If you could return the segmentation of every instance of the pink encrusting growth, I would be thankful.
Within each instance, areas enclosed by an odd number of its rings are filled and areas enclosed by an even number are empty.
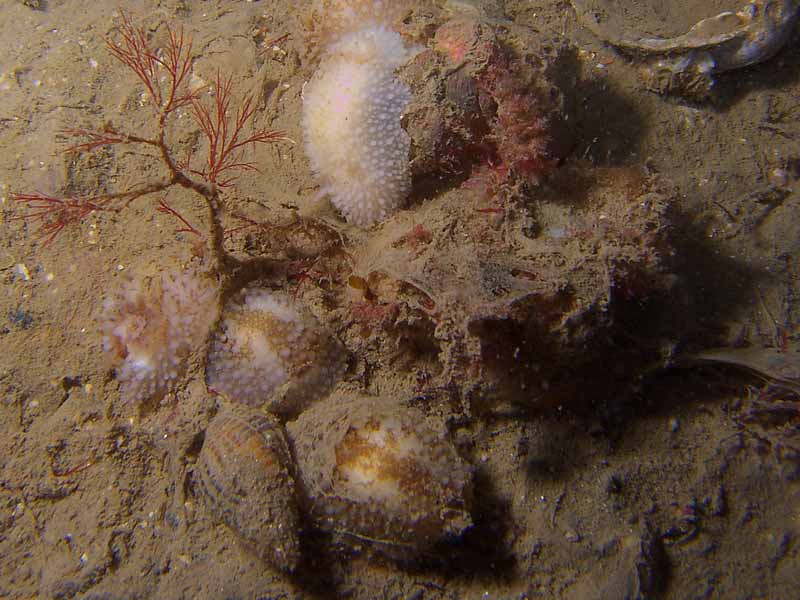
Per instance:
[[[548,150],[551,140],[547,119],[543,116],[541,104],[525,85],[524,80],[519,77],[519,65],[502,60],[489,65],[478,81],[479,89],[483,89],[497,102],[496,121],[490,138],[494,143],[494,150],[499,164],[506,166],[512,175],[533,183],[538,183],[539,179],[554,168],[555,162]]]
[[[547,96],[552,89],[543,72],[517,57],[512,49],[504,44],[495,30],[482,21],[470,18],[460,18],[449,21],[437,30],[433,43],[434,50],[445,59],[446,66],[459,74],[459,85],[464,89],[473,89],[478,99],[477,106],[456,106],[465,112],[457,118],[453,128],[460,143],[450,144],[451,161],[471,169],[471,176],[465,185],[475,188],[483,188],[486,195],[495,199],[503,195],[500,190],[537,183],[555,168],[556,162],[551,153],[552,137],[549,117],[554,107],[553,99]],[[456,100],[465,100],[456,94]]]

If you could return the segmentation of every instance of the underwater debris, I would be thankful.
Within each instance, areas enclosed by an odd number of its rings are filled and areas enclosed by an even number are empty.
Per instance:
[[[788,390],[800,397],[800,352],[783,351],[777,348],[715,348],[693,353],[678,355],[672,362],[672,366],[682,367],[716,363],[738,367],[753,373],[764,379],[772,386]]]
[[[372,347],[382,347],[382,355],[409,357],[414,368],[430,370],[435,386],[454,386],[465,397],[471,393],[483,403],[502,396],[533,404],[539,392],[551,395],[555,380],[589,361],[608,357],[614,332],[653,297],[670,294],[671,246],[670,188],[635,169],[618,168],[596,169],[576,165],[562,167],[550,176],[535,211],[517,205],[506,209],[496,230],[489,220],[496,215],[477,211],[485,203],[483,194],[468,188],[453,189],[411,215],[395,216],[398,229],[374,233],[354,257],[348,302],[341,311],[346,328],[341,338],[355,356],[369,357]],[[426,224],[425,243],[409,249],[406,242],[418,219]],[[585,195],[581,205],[574,204],[577,188]]]
[[[674,93],[697,99],[707,98],[714,86],[714,75],[760,63],[774,56],[790,38],[800,15],[800,2],[796,0],[753,0],[737,12],[725,11],[716,16],[699,21],[684,34],[673,38],[637,37],[611,28],[598,22],[588,0],[571,0],[581,24],[602,39],[625,52],[646,57],[640,73],[648,89],[661,93]]]

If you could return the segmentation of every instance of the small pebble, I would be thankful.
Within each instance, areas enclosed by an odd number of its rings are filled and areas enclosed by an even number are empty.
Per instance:
[[[27,267],[24,263],[18,263],[16,266],[17,273],[21,276],[24,281],[28,281],[31,279],[29,271]]]
[[[572,543],[576,543],[580,541],[581,539],[580,535],[577,532],[573,531],[569,531],[565,533],[565,538],[568,542]]]

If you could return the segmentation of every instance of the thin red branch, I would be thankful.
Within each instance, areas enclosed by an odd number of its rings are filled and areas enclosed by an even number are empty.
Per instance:
[[[65,227],[81,222],[91,213],[98,210],[110,210],[99,203],[105,198],[59,198],[37,193],[31,194],[16,194],[11,197],[16,201],[25,204],[29,209],[27,213],[18,217],[12,217],[12,220],[22,220],[39,223],[37,233],[40,237],[44,237],[44,245],[48,246]]]
[[[282,42],[290,37],[290,33],[287,32],[278,37],[264,43],[264,46],[270,48]]]
[[[117,43],[109,38],[105,39],[107,46],[112,54],[135,73],[145,86],[156,105],[160,110],[162,103],[162,96],[157,77],[156,68],[157,62],[154,54],[150,49],[144,29],[135,27],[127,13],[121,11],[122,25],[117,29],[122,39],[121,43]]]
[[[233,216],[238,219],[244,222],[246,224],[240,226],[228,229],[224,231],[224,236],[229,237],[235,233],[242,230],[247,229],[254,227],[259,227],[263,225],[263,224],[242,215],[234,214]]]
[[[82,151],[91,151],[99,147],[109,145],[123,143],[128,141],[126,137],[109,128],[100,131],[81,129],[67,129],[60,132],[64,136],[80,138],[85,138],[87,141],[73,145],[65,149],[65,153],[74,153]]]
[[[94,211],[109,211],[118,212],[127,207],[136,199],[151,193],[162,192],[175,183],[171,180],[155,182],[126,191],[85,197],[71,197],[61,198],[40,193],[24,194],[12,194],[11,199],[26,206],[27,212],[11,219],[39,223],[38,235],[46,237],[44,245],[49,245],[65,227],[78,224]]]
[[[159,201],[159,205],[156,211],[170,215],[178,219],[185,226],[182,228],[176,229],[175,233],[190,233],[202,238],[202,233],[194,227],[177,211],[168,205],[165,198]]]
[[[117,30],[121,39],[118,42],[106,37],[106,43],[111,53],[121,62],[134,72],[147,89],[152,103],[160,113],[162,120],[176,109],[191,103],[196,99],[196,93],[185,89],[185,84],[193,64],[191,38],[185,36],[182,26],[178,31],[167,25],[169,39],[166,46],[158,50],[151,48],[144,28],[134,26],[130,16],[122,10],[121,15],[122,23]],[[167,82],[162,85],[160,74],[162,70],[166,72]]]
[[[64,471],[57,470],[56,468],[51,467],[53,474],[58,477],[66,477],[82,471],[88,469],[96,463],[92,460],[87,460],[87,461]]]
[[[162,149],[162,141],[157,139],[151,139],[133,135],[126,134],[118,132],[109,126],[107,126],[102,130],[72,129],[60,130],[61,135],[67,137],[85,138],[87,141],[67,147],[63,152],[70,153],[75,153],[85,151],[92,151],[99,147],[116,144],[143,144]]]
[[[201,172],[208,182],[219,187],[227,187],[238,177],[230,172],[247,170],[258,171],[254,163],[242,160],[243,152],[247,146],[263,143],[271,143],[279,141],[292,141],[281,132],[263,128],[246,135],[244,130],[251,123],[255,110],[252,95],[245,96],[237,109],[233,120],[229,116],[232,98],[232,78],[223,78],[218,71],[213,94],[213,102],[211,107],[196,99],[192,103],[193,115],[208,143],[208,154],[205,166]],[[221,178],[222,174],[226,174],[226,178]]]
[[[156,57],[157,62],[167,69],[170,76],[170,88],[166,103],[163,109],[165,114],[183,106],[190,104],[196,96],[194,92],[181,93],[181,89],[192,68],[193,61],[191,56],[192,44],[191,38],[185,38],[182,26],[177,32],[168,26],[169,44],[163,49],[164,59]]]

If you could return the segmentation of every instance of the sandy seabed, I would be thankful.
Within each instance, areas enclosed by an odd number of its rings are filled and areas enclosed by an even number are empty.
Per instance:
[[[762,380],[735,369],[642,370],[626,379],[619,403],[605,397],[594,412],[592,371],[576,371],[576,406],[555,403],[534,411],[506,405],[453,408],[433,400],[428,411],[448,413],[461,450],[475,467],[474,528],[436,555],[404,563],[363,551],[336,548],[324,534],[307,531],[303,537],[304,562],[291,577],[271,570],[239,543],[234,533],[210,517],[196,498],[192,471],[215,401],[204,389],[202,357],[195,357],[177,391],[145,413],[122,403],[112,369],[103,354],[97,318],[104,296],[129,274],[152,274],[189,259],[193,236],[175,233],[175,218],[154,210],[164,194],[142,197],[121,213],[95,213],[45,246],[10,195],[34,191],[52,195],[126,189],[162,176],[159,160],[127,145],[68,155],[62,129],[114,127],[134,133],[154,125],[139,82],[108,53],[104,40],[119,18],[115,1],[7,1],[0,6],[0,275],[0,568],[1,598],[404,598],[417,600],[443,598],[793,598],[800,578],[800,449],[797,398],[786,391],[764,398]],[[672,263],[679,303],[658,307],[658,340],[670,339],[679,347],[782,346],[791,351],[797,344],[798,224],[800,58],[796,39],[767,63],[719,76],[712,100],[695,102],[645,91],[633,62],[578,25],[569,2],[507,0],[478,7],[548,41],[569,59],[553,78],[562,93],[569,139],[560,169],[644,170],[670,185]],[[194,38],[194,78],[208,83],[218,70],[235,75],[236,88],[257,98],[256,122],[300,141],[301,89],[315,67],[305,33],[307,8],[290,2],[180,1],[123,3],[133,19],[155,34],[165,22],[182,28]],[[301,143],[264,146],[247,155],[261,170],[242,174],[229,196],[228,228],[302,215],[340,225],[345,235],[364,244],[365,235],[345,226],[329,206],[315,201],[316,189]],[[678,35],[700,19],[741,6],[732,0],[625,3],[607,15],[649,34]],[[376,394],[415,394],[424,383],[375,343],[366,360],[353,359],[341,388]],[[205,207],[187,190],[173,188],[166,199],[192,224],[205,224]],[[379,230],[376,240],[401,236],[427,208],[424,197]],[[336,319],[326,312],[324,277],[303,282],[300,294],[323,322]],[[184,120],[176,125],[176,144],[193,144],[192,126]],[[252,249],[234,236],[231,244],[244,253]],[[438,3],[469,11],[470,2]],[[625,372],[626,364],[604,365]]]

